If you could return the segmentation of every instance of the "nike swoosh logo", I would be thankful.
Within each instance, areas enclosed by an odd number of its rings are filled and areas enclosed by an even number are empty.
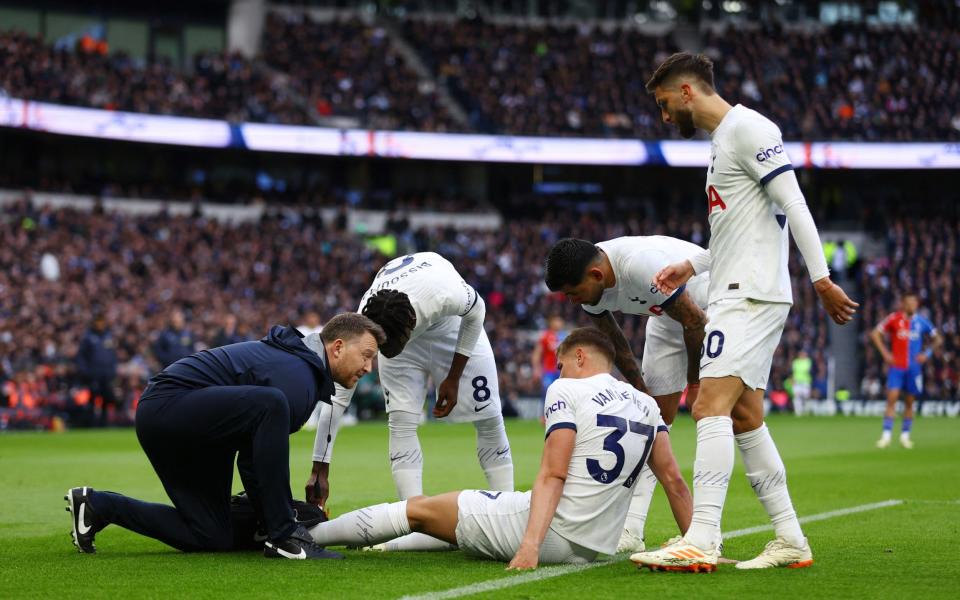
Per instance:
[[[306,559],[307,555],[304,549],[302,547],[299,553],[295,554],[289,553],[280,548],[276,548],[277,552],[281,555],[287,558],[292,559]]]
[[[487,403],[482,406],[478,407],[475,406],[474,408],[475,412],[480,412],[480,411],[485,409],[486,408],[491,404],[489,403]]]
[[[77,526],[78,532],[82,535],[84,535],[90,531],[91,527],[85,524],[85,510],[86,502],[81,503],[78,515],[78,522]]]
[[[715,361],[711,361],[704,364],[701,364],[700,367],[702,369],[708,366],[713,362]]]
[[[496,451],[496,454],[501,456],[509,452],[510,450],[511,449],[507,448],[501,451],[500,450]]]

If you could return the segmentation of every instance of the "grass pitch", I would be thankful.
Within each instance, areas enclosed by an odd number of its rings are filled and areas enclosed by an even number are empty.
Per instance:
[[[771,417],[768,422],[786,463],[791,492],[801,517],[892,499],[905,500],[901,505],[825,519],[805,525],[817,562],[811,569],[741,572],[726,564],[712,575],[639,572],[620,556],[603,566],[494,589],[475,588],[477,597],[528,598],[712,597],[849,598],[957,598],[960,570],[955,560],[960,542],[960,422],[948,419],[918,419],[914,451],[872,446],[879,433],[879,419]],[[178,598],[182,597],[387,598],[434,593],[495,580],[530,576],[507,573],[503,564],[467,558],[460,553],[347,553],[347,561],[266,561],[258,553],[186,554],[112,526],[97,536],[98,555],[78,555],[69,540],[69,519],[61,497],[68,486],[87,485],[148,500],[169,502],[131,430],[56,434],[7,434],[0,437],[0,597],[84,597]],[[335,514],[364,505],[396,499],[387,459],[387,430],[383,422],[344,429],[338,440],[332,469],[330,510]],[[475,456],[472,426],[429,424],[420,429],[425,456],[425,492],[430,493],[486,486]],[[538,468],[543,434],[537,422],[514,421],[506,424],[513,447],[518,489],[529,489]],[[724,530],[731,531],[767,523],[766,516],[753,494],[738,463],[724,511]],[[304,431],[291,439],[292,488],[299,496],[309,468],[313,434]],[[658,543],[675,533],[667,504],[658,488],[647,527],[647,543]],[[689,480],[694,450],[694,429],[689,417],[682,415],[673,431],[675,452]],[[752,558],[772,536],[769,531],[728,539],[724,555],[739,559]]]

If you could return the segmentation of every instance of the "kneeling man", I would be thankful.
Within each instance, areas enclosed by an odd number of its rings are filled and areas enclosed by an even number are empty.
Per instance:
[[[456,545],[469,554],[509,562],[512,569],[534,568],[540,563],[582,563],[594,560],[598,554],[614,554],[632,496],[631,489],[646,462],[663,485],[681,532],[688,528],[692,511],[691,498],[677,468],[660,410],[652,398],[610,375],[616,353],[608,337],[595,328],[579,328],[570,333],[558,348],[560,378],[549,387],[545,404],[546,440],[539,472],[531,492],[465,490],[432,497],[418,496],[405,501],[362,508],[310,529],[317,545],[373,546],[417,531]]]

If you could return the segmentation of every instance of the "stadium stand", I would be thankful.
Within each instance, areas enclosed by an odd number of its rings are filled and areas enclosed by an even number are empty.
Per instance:
[[[356,302],[385,258],[365,243],[363,237],[333,222],[323,222],[316,213],[291,210],[269,212],[257,223],[229,224],[199,216],[173,216],[163,213],[141,216],[35,207],[24,197],[1,211],[0,286],[8,292],[0,296],[0,379],[35,384],[32,403],[60,410],[75,409],[82,386],[75,376],[74,361],[78,343],[89,324],[90,315],[103,312],[117,341],[118,379],[126,408],[132,407],[147,375],[159,368],[151,346],[174,309],[184,310],[198,349],[212,345],[221,332],[224,314],[235,315],[239,324],[238,336],[258,339],[271,323],[297,322],[302,314],[316,308],[324,319],[341,310],[356,310]],[[390,224],[402,250],[434,250],[451,259],[488,302],[487,328],[500,366],[501,391],[508,400],[540,395],[540,387],[529,371],[529,356],[546,315],[560,312],[571,324],[584,321],[579,308],[548,292],[542,282],[542,262],[548,248],[560,237],[575,236],[598,240],[620,236],[665,234],[704,243],[705,223],[696,219],[615,218],[611,215],[562,212],[537,220],[518,218],[493,231],[470,230],[469,225],[457,228],[410,228],[408,220],[394,219]],[[799,308],[793,312],[771,378],[782,389],[793,356],[803,347],[814,351],[815,375],[823,376],[826,327],[800,264],[794,261],[792,269]],[[639,356],[643,347],[643,320],[637,317],[622,318],[624,330]],[[75,411],[75,421],[83,423],[84,413]],[[118,413],[116,423],[128,417]]]
[[[270,13],[265,21],[261,57],[250,61],[237,54],[201,52],[192,58],[190,68],[182,71],[165,59],[146,63],[96,46],[64,49],[37,37],[11,31],[0,32],[0,87],[7,96],[116,110],[286,124],[314,124],[328,117],[346,117],[367,128],[449,132],[462,130],[436,95],[436,85],[445,85],[468,115],[469,131],[490,133],[659,139],[678,136],[675,129],[663,126],[643,83],[656,63],[678,47],[669,34],[655,38],[631,28],[494,22],[475,19],[404,18],[395,29],[346,18],[316,22],[306,15]],[[726,99],[761,108],[780,125],[786,139],[938,141],[960,140],[960,32],[952,28],[871,27],[851,24],[787,30],[775,25],[703,31],[703,51],[717,59],[717,85]],[[410,42],[435,80],[419,78],[395,46],[395,34]]]

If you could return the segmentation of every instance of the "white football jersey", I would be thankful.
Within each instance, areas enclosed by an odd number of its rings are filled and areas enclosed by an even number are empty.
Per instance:
[[[450,262],[439,254],[431,252],[421,252],[392,259],[377,273],[370,288],[362,298],[357,312],[361,312],[370,296],[382,289],[391,289],[406,293],[416,313],[416,325],[410,337],[410,342],[435,324],[446,318],[466,316],[477,303],[478,296],[473,287],[466,283]]]
[[[725,298],[749,298],[769,302],[792,303],[792,293],[788,267],[788,232],[785,214],[766,193],[765,185],[776,176],[793,168],[784,148],[780,130],[774,123],[757,112],[738,104],[727,113],[712,134],[711,153],[706,182],[709,221],[711,230],[710,249],[711,257],[709,303]]]
[[[600,314],[606,311],[619,311],[629,314],[655,316],[663,314],[663,306],[682,291],[677,289],[671,294],[664,295],[651,283],[655,274],[669,264],[687,259],[701,252],[702,248],[692,243],[666,236],[636,236],[617,238],[596,244],[609,258],[616,280],[615,286],[604,290],[602,297],[596,305],[581,305],[584,310],[592,314]],[[705,273],[689,279],[685,288],[693,300],[701,307],[707,307],[709,274]]]
[[[576,433],[575,444],[561,498],[551,525],[553,530],[570,541],[601,553],[614,554],[623,528],[636,479],[649,455],[658,430],[666,430],[657,405],[652,398],[607,373],[583,379],[560,378],[549,386],[545,402],[545,416],[547,436],[559,429],[573,429]]]

